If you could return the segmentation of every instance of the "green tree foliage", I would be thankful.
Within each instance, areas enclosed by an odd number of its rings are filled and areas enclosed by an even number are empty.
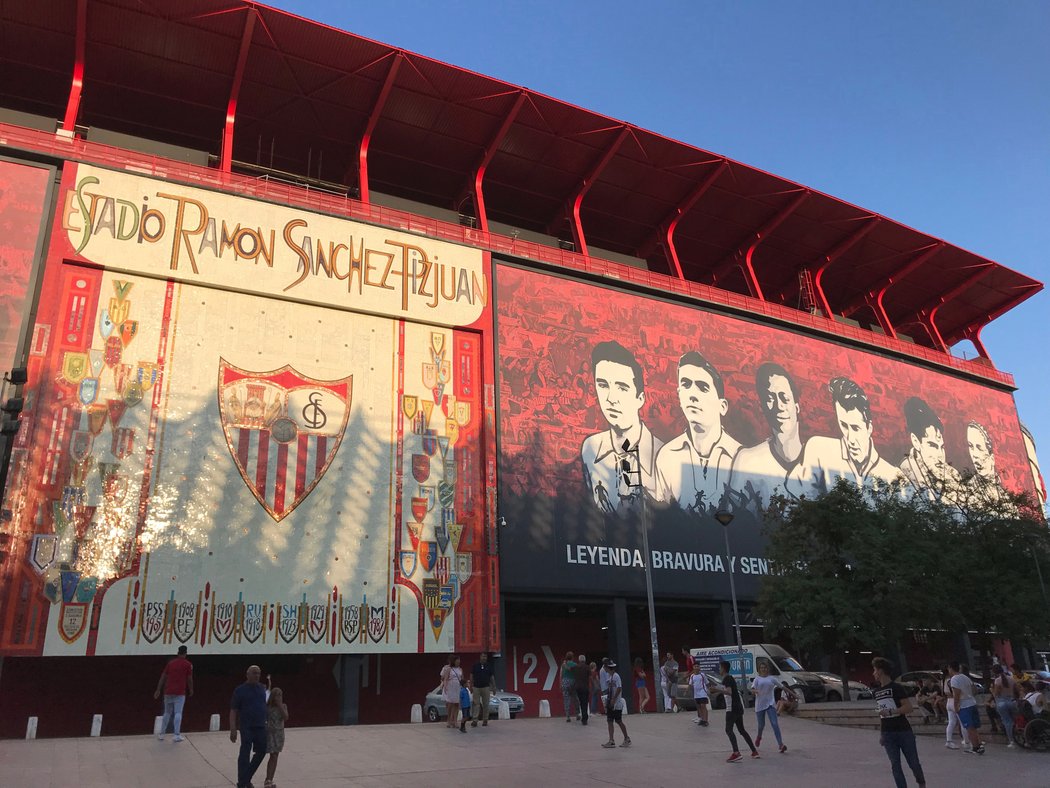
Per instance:
[[[1036,571],[1036,560],[1050,568],[1050,531],[1029,498],[996,490],[994,495],[963,478],[934,498],[896,485],[865,491],[843,481],[817,499],[792,502],[776,498],[766,512],[767,554],[774,572],[763,583],[756,610],[770,635],[787,634],[800,651],[834,653],[857,647],[881,649],[897,644],[908,629],[977,630],[982,651],[988,649],[990,633],[1020,641],[1050,636],[1050,617]]]

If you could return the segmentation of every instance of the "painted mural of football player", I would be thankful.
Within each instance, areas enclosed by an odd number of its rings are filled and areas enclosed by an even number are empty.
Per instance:
[[[900,478],[900,470],[881,457],[873,441],[873,425],[870,403],[863,389],[854,381],[845,377],[835,377],[828,384],[840,437],[814,436],[807,441],[799,467],[799,476],[803,485],[802,493],[811,498],[827,493],[841,477],[862,488],[881,483],[888,484]]]
[[[997,472],[992,440],[984,426],[975,421],[970,421],[967,426],[967,445],[970,458],[975,472],[968,482],[971,489],[978,493],[987,502],[999,502],[1005,497],[1006,491]]]
[[[687,423],[685,432],[671,440],[659,451],[656,462],[658,499],[666,501],[677,501],[682,508],[700,513],[718,508],[726,492],[734,458],[741,445],[722,428],[722,419],[729,410],[722,377],[714,366],[697,351],[689,351],[680,358],[677,369],[679,402]]]
[[[800,404],[798,387],[784,367],[774,362],[765,362],[756,371],[756,391],[761,411],[769,426],[771,434],[768,439],[754,446],[740,449],[733,462],[729,485],[732,491],[731,498],[735,508],[745,508],[757,514],[767,506],[773,494],[780,494],[790,498],[797,498],[802,487],[797,468],[803,449],[799,431]]]
[[[904,413],[912,448],[901,463],[900,470],[916,491],[924,493],[929,499],[948,502],[959,479],[958,472],[946,462],[942,422],[925,401],[917,397],[912,397],[904,404]]]
[[[642,368],[632,353],[616,341],[605,341],[594,346],[591,355],[595,392],[600,408],[610,428],[584,439],[581,450],[585,482],[596,506],[604,512],[614,513],[640,496],[639,483],[651,496],[656,492],[655,459],[662,444],[641,421],[640,412],[645,403],[644,378]]]

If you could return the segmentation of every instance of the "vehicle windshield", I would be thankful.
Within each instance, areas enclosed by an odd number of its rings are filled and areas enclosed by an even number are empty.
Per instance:
[[[803,671],[804,669],[799,662],[792,657],[786,650],[774,644],[765,644],[764,647],[767,652],[779,669],[783,671]]]

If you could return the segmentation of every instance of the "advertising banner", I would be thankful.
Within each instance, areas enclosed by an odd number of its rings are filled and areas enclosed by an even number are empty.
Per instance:
[[[505,590],[644,594],[643,527],[647,527],[655,593],[666,596],[728,599],[730,570],[742,598],[754,599],[761,576],[770,572],[763,548],[760,514],[775,493],[791,498],[817,496],[843,478],[864,487],[901,479],[911,493],[940,497],[967,488],[996,501],[1006,491],[1032,488],[1012,394],[870,352],[751,321],[501,264],[495,276],[499,357],[501,572]],[[732,559],[727,559],[726,531],[713,516],[720,511],[733,513],[728,530]]]
[[[474,322],[488,313],[483,253],[297,210],[82,166],[68,170],[36,328],[25,453],[13,505],[26,550],[15,557],[34,592],[4,597],[6,650],[54,655],[169,653],[173,643],[191,643],[196,653],[449,651],[492,647],[499,620],[491,585],[497,582],[485,532],[487,494],[483,461],[484,336]]]

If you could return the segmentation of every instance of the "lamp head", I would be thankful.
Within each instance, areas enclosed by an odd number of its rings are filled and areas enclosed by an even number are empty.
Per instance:
[[[734,514],[727,510],[719,510],[714,514],[714,518],[723,526],[725,527],[729,526],[734,519]]]

